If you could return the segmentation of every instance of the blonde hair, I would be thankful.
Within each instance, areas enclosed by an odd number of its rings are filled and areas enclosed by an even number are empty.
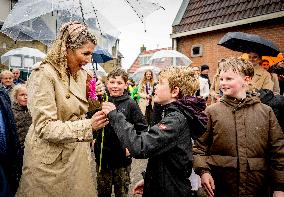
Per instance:
[[[12,102],[17,103],[18,103],[17,98],[18,94],[20,90],[20,89],[24,88],[27,89],[27,86],[24,84],[18,84],[14,86],[11,93],[11,98]]]
[[[179,99],[185,96],[193,96],[195,93],[199,88],[199,80],[195,73],[193,69],[189,67],[170,67],[163,70],[161,71],[159,76],[159,80],[163,78],[168,80],[170,89],[172,91],[176,87],[178,87],[180,91],[179,95]]]
[[[254,75],[254,68],[252,63],[248,61],[241,58],[229,57],[230,58],[222,59],[220,60],[218,64],[218,68],[219,72],[224,71],[232,70],[233,72],[241,74],[245,76],[253,77]]]
[[[154,79],[154,74],[152,70],[147,70],[144,72],[143,79],[141,80],[140,87],[140,91],[144,90],[146,86],[147,79],[146,76],[147,72],[150,72],[152,76],[151,80],[150,78],[150,83],[153,88],[155,82]]]
[[[2,79],[3,75],[9,74],[13,77],[14,77],[13,73],[11,71],[7,70],[3,70],[0,74],[0,78]]]
[[[95,46],[97,42],[95,35],[94,35],[89,31],[87,26],[77,21],[76,21],[65,23],[61,28],[58,36],[51,47],[47,55],[43,61],[43,64],[48,63],[55,67],[59,72],[61,79],[66,74],[68,70],[67,61],[67,49],[69,49],[74,50],[79,48],[88,42],[92,42]]]

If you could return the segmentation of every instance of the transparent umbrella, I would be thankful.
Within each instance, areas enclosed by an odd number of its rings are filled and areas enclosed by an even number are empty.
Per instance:
[[[162,68],[164,68],[170,66],[187,66],[191,64],[192,62],[188,57],[181,53],[177,51],[173,50],[161,50],[154,53],[149,60],[147,64],[152,66],[156,66]]]
[[[139,83],[142,78],[143,78],[144,74],[147,70],[151,70],[152,71],[154,75],[154,79],[156,79],[159,74],[161,70],[159,67],[153,66],[143,66],[139,68],[130,76],[136,83]]]
[[[1,63],[3,63],[7,61],[12,56],[18,56],[31,57],[43,59],[46,55],[46,54],[37,49],[34,48],[22,47],[23,48],[19,48],[13,49],[7,52],[1,56]]]
[[[135,21],[137,19],[144,23],[144,18],[153,12],[161,8],[162,7],[147,0],[80,0],[19,0],[5,21],[1,30],[4,33],[15,40],[38,40],[46,44],[50,43],[51,41],[55,39],[58,28],[64,23],[70,21],[78,20],[85,23],[91,28],[95,29],[101,35],[117,37],[119,32],[118,32],[117,28]]]
[[[97,76],[106,77],[107,75],[107,73],[101,65],[97,63],[96,65],[91,63],[88,64],[84,66],[84,67],[89,70],[91,70],[91,71],[96,73]]]

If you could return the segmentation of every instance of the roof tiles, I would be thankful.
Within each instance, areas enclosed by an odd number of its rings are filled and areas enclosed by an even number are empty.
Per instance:
[[[277,12],[284,11],[284,0],[190,0],[185,12],[179,24],[174,26],[173,27],[173,33],[179,33],[194,30],[231,22],[254,17],[273,13]]]

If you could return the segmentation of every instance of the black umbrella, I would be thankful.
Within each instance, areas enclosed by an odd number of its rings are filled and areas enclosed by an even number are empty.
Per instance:
[[[98,70],[97,63],[103,63],[107,62],[111,60],[113,60],[113,58],[111,54],[105,49],[101,48],[100,46],[96,46],[96,47],[92,55],[92,61],[96,63],[96,67],[97,68],[93,67],[95,72],[96,71]]]
[[[254,52],[259,54],[263,56],[276,56],[279,54],[279,50],[277,46],[271,41],[263,38],[257,35],[240,32],[228,32],[228,33],[224,35],[222,39],[219,41],[218,45],[220,45],[229,49],[236,51],[248,53],[250,52]]]
[[[95,50],[92,55],[93,61],[96,63],[104,63],[113,59],[111,54],[105,49],[101,48],[97,46]]]

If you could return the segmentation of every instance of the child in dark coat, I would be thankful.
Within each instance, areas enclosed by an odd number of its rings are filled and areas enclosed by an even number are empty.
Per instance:
[[[17,130],[19,137],[20,144],[22,149],[22,153],[24,150],[24,144],[26,136],[30,127],[32,123],[32,118],[28,110],[27,105],[27,89],[25,84],[19,84],[15,86],[14,86],[11,94],[12,102],[12,109],[15,119]]]
[[[130,182],[130,173],[131,157],[127,149],[121,145],[120,141],[113,131],[117,129],[111,125],[107,125],[104,129],[104,137],[101,132],[97,134],[94,151],[95,152],[97,167],[97,188],[99,197],[110,197],[112,192],[112,185],[114,185],[114,190],[115,196],[119,196],[123,197],[128,195],[128,189]],[[108,101],[113,102],[118,110],[123,114],[127,121],[131,123],[137,132],[146,130],[148,126],[144,117],[136,102],[131,98],[125,90],[127,89],[128,74],[122,69],[118,68],[109,73],[107,79],[107,90],[109,94]]]
[[[202,111],[205,109],[205,100],[192,97],[199,87],[198,80],[195,76],[194,71],[189,68],[169,68],[161,72],[159,78],[159,82],[156,87],[154,99],[154,102],[163,105],[163,118],[159,123],[151,127],[148,132],[143,132],[138,135],[133,125],[129,123],[124,115],[116,109],[115,105],[109,102],[103,103],[102,110],[108,117],[111,125],[120,141],[123,148],[127,148],[132,156],[136,158],[149,158],[145,176],[145,182],[142,181],[140,187],[135,188],[135,193],[139,193],[143,190],[143,197],[187,197],[191,195],[191,188],[189,179],[192,169],[192,145],[191,138],[195,138],[200,136],[204,132],[207,118]]]

